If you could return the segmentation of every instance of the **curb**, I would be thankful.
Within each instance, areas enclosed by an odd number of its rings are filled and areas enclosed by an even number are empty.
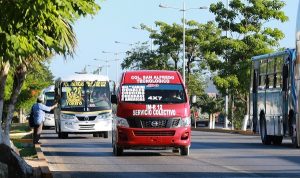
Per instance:
[[[42,151],[41,146],[40,144],[35,144],[34,146],[36,150],[38,158],[40,161],[39,165],[38,166],[39,170],[40,168],[41,176],[43,178],[53,178],[53,176],[48,166],[48,163]]]
[[[191,128],[193,132],[194,131],[199,131],[212,132],[227,133],[235,134],[248,135],[253,135],[257,136],[260,134],[254,133],[252,132],[254,131],[248,130],[245,131],[241,130],[235,130],[225,129],[219,128],[215,129],[203,128]]]

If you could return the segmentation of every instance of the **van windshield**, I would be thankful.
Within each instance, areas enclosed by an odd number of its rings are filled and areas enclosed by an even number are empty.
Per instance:
[[[140,103],[182,103],[186,102],[185,91],[182,85],[180,84],[124,84],[126,85],[122,85],[121,92],[121,102]]]
[[[45,101],[45,105],[50,107],[54,105],[54,99],[48,99]],[[50,110],[52,111],[46,111],[44,112],[49,113],[53,114],[54,112],[54,110]]]
[[[84,81],[86,82],[77,81],[75,82],[64,82],[63,81],[61,91],[62,89],[61,96],[61,109],[65,111],[76,111],[80,112],[87,111],[96,111],[107,110],[111,109],[110,94],[109,84],[108,81]]]
[[[45,100],[54,100],[54,94],[55,96],[54,92],[45,92]]]

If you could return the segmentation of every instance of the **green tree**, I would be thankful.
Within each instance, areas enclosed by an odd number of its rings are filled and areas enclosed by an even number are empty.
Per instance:
[[[150,70],[174,70],[174,67],[170,63],[167,56],[159,54],[158,52],[153,50],[149,50],[149,47],[144,43],[140,44],[136,44],[138,45],[130,51],[127,52],[127,56],[123,61],[121,65],[123,70],[124,69],[139,70],[145,69]]]
[[[229,4],[229,8],[228,10],[222,2],[211,4],[210,9],[211,12],[216,15],[215,20],[221,30],[227,31],[229,35],[223,36],[218,40],[211,44],[208,51],[213,51],[217,58],[211,58],[207,62],[212,70],[217,72],[217,74],[214,78],[214,83],[220,91],[224,94],[228,91],[233,101],[242,101],[245,104],[236,105],[236,107],[246,107],[248,99],[247,97],[247,93],[249,89],[249,85],[251,62],[251,57],[260,54],[264,54],[270,52],[280,45],[278,41],[282,39],[284,35],[279,29],[268,27],[268,22],[276,20],[283,22],[287,21],[288,19],[281,10],[285,4],[283,1],[277,0],[231,0]]]
[[[76,38],[73,30],[72,25],[80,16],[93,15],[101,8],[96,4],[94,0],[82,0],[74,1],[62,0],[58,1],[46,0],[42,1],[26,0],[21,0],[19,1],[0,1],[1,10],[0,23],[0,95],[0,120],[2,120],[0,130],[0,143],[4,143],[9,146],[9,133],[11,121],[15,106],[27,73],[32,63],[41,62],[54,54],[73,55],[76,43]],[[2,119],[4,99],[4,93],[8,74],[11,68],[13,75],[12,91],[9,100],[6,113],[7,113],[6,117]]]

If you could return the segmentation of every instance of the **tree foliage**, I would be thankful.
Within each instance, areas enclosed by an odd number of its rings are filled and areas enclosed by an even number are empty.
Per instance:
[[[127,56],[123,61],[121,65],[123,70],[124,69],[139,70],[145,69],[150,70],[174,70],[174,67],[170,63],[167,56],[160,54],[156,51],[152,50],[149,50],[149,48],[146,44],[142,43],[143,44],[139,44],[130,51],[127,52]]]
[[[219,57],[216,61],[216,59],[208,61],[211,69],[218,72],[218,74],[214,79],[215,84],[222,93],[225,93],[226,89],[230,89],[235,94],[247,92],[249,87],[250,70],[250,60],[252,56],[269,52],[279,45],[278,41],[284,37],[284,35],[279,29],[275,28],[267,27],[267,22],[274,20],[278,20],[281,22],[287,21],[288,19],[281,10],[285,4],[283,1],[275,0],[266,0],[262,1],[250,0],[245,1],[239,0],[231,0],[229,4],[229,9],[226,8],[222,2],[219,2],[210,6],[210,11],[216,15],[215,20],[218,25],[218,27],[224,31],[228,31],[229,35],[227,36],[222,36],[219,40],[214,42],[211,46],[210,51],[214,51]]]
[[[229,8],[228,10],[221,1],[215,4],[211,4],[210,10],[215,16],[215,20],[219,28],[223,31],[227,31],[227,35],[223,34],[219,40],[213,42],[207,50],[208,51],[219,57],[209,59],[207,62],[211,70],[215,72],[216,74],[213,79],[216,86],[220,92],[224,94],[228,91],[229,95],[234,95],[234,101],[244,103],[237,106],[238,107],[247,107],[247,93],[249,89],[250,82],[251,57],[261,54],[269,53],[279,47],[279,40],[284,39],[284,34],[277,28],[268,27],[268,22],[273,21],[286,22],[288,18],[281,9],[284,7],[285,3],[279,0],[231,0],[229,4]]]
[[[72,56],[74,53],[76,43],[76,39],[72,25],[80,17],[88,15],[94,15],[100,8],[95,2],[95,0],[77,0],[73,1],[63,0],[22,0],[14,1],[0,0],[0,4],[1,8],[0,13],[0,82],[0,120],[2,120],[2,116],[4,99],[4,94],[7,76],[10,70],[13,77],[12,86],[12,90],[8,104],[7,111],[7,117],[3,119],[5,126],[0,127],[0,143],[4,141],[9,146],[9,130],[13,112],[19,95],[27,73],[33,65],[35,63],[43,62],[52,55],[57,54],[68,55]],[[5,128],[3,136],[2,128]]]

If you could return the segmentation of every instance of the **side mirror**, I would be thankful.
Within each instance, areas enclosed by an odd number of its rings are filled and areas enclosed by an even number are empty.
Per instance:
[[[194,104],[196,103],[197,97],[196,95],[192,95],[191,98],[191,103]]]
[[[116,95],[111,95],[111,103],[113,104],[117,104],[117,99]]]

